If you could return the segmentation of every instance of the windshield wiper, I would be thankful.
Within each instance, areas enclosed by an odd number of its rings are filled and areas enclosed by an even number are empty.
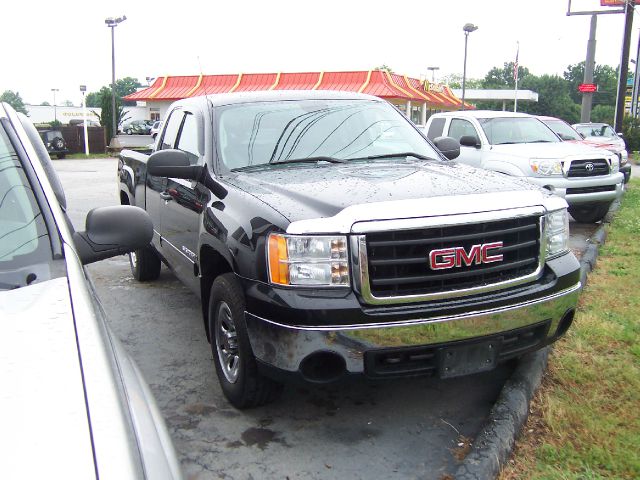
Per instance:
[[[416,158],[423,160],[436,160],[435,158],[429,157],[418,153],[412,152],[401,152],[399,153],[393,153],[387,154],[373,155],[365,157],[357,158],[358,159],[381,159],[388,158],[403,157],[405,158],[410,156]],[[354,159],[349,159],[352,160]]]
[[[317,156],[313,157],[310,157],[287,159],[275,161],[270,161],[269,164],[299,163],[316,163],[322,161],[332,163],[346,163],[348,160],[333,157],[325,156]]]
[[[513,141],[509,141],[507,142],[502,142],[492,144],[494,145],[506,145],[517,144],[524,143],[522,142]]]
[[[540,140],[535,140],[527,142],[525,143],[555,143],[549,140],[539,139]]]

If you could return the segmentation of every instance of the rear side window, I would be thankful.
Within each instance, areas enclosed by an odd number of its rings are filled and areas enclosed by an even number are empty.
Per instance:
[[[162,150],[175,148],[176,141],[184,115],[184,113],[180,110],[174,110],[171,114],[169,118],[165,129],[163,135],[163,137],[160,149]]]
[[[460,119],[452,119],[450,124],[448,136],[460,141],[461,137],[466,136],[471,136],[477,139],[478,135],[475,128],[469,121]]]
[[[195,165],[198,161],[199,157],[198,140],[198,124],[196,118],[193,114],[187,113],[185,115],[184,121],[178,142],[176,148],[183,151],[188,154],[191,165]]]
[[[445,122],[445,118],[434,118],[431,122],[427,134],[428,138],[432,140],[440,136],[442,136]]]

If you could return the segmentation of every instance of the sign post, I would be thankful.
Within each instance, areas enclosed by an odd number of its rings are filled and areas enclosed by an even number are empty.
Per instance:
[[[86,85],[80,85],[80,90],[82,93],[83,123],[84,135],[85,155],[89,157],[89,146],[88,137],[87,120],[86,103],[86,99],[85,95],[86,91]]]

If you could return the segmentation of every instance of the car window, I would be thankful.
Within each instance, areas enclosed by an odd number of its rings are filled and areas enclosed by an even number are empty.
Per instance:
[[[442,136],[445,122],[445,118],[434,118],[431,122],[427,134],[428,138],[432,140],[440,136]]]
[[[490,144],[494,145],[509,144],[534,143],[557,143],[561,140],[545,125],[540,120],[530,117],[493,117],[491,118],[482,118],[478,120]]]
[[[178,133],[183,120],[184,114],[181,110],[174,110],[171,114],[168,120],[166,127],[164,131],[161,145],[160,149],[170,149],[174,148]]]
[[[37,280],[48,278],[50,274],[48,266],[52,260],[52,254],[47,227],[31,186],[22,167],[19,159],[4,130],[0,129],[0,290],[11,289],[27,285]]]
[[[460,138],[464,136],[472,136],[479,139],[478,134],[474,126],[469,121],[461,119],[452,119],[450,125],[449,129],[448,136],[460,141]]]
[[[582,140],[582,137],[574,129],[564,122],[560,120],[544,120],[543,122],[564,140]]]
[[[232,169],[317,157],[329,157],[345,160],[356,160],[378,155],[391,155],[395,153],[411,152],[438,159],[438,155],[419,132],[390,104],[377,101],[347,100],[305,100],[303,101],[261,102],[233,105],[221,108],[218,112],[218,134],[221,159],[228,169]]]
[[[192,114],[186,112],[178,143],[176,148],[187,153],[191,164],[193,165],[197,163],[200,156],[198,146],[198,126],[196,117]]]

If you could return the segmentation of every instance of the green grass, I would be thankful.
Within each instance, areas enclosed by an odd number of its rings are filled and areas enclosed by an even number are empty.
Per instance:
[[[87,156],[83,153],[75,153],[71,154],[67,154],[64,159],[88,159],[111,158],[115,158],[118,156],[114,154],[96,153],[91,153]],[[54,161],[57,158],[54,153],[53,157]]]
[[[548,373],[534,401],[532,413],[510,463],[500,476],[501,480],[522,479],[640,479],[640,181],[632,180],[621,207],[610,226],[606,244],[601,247],[596,268],[589,276],[587,286],[583,292],[575,322],[565,338],[557,343],[551,356]]]

